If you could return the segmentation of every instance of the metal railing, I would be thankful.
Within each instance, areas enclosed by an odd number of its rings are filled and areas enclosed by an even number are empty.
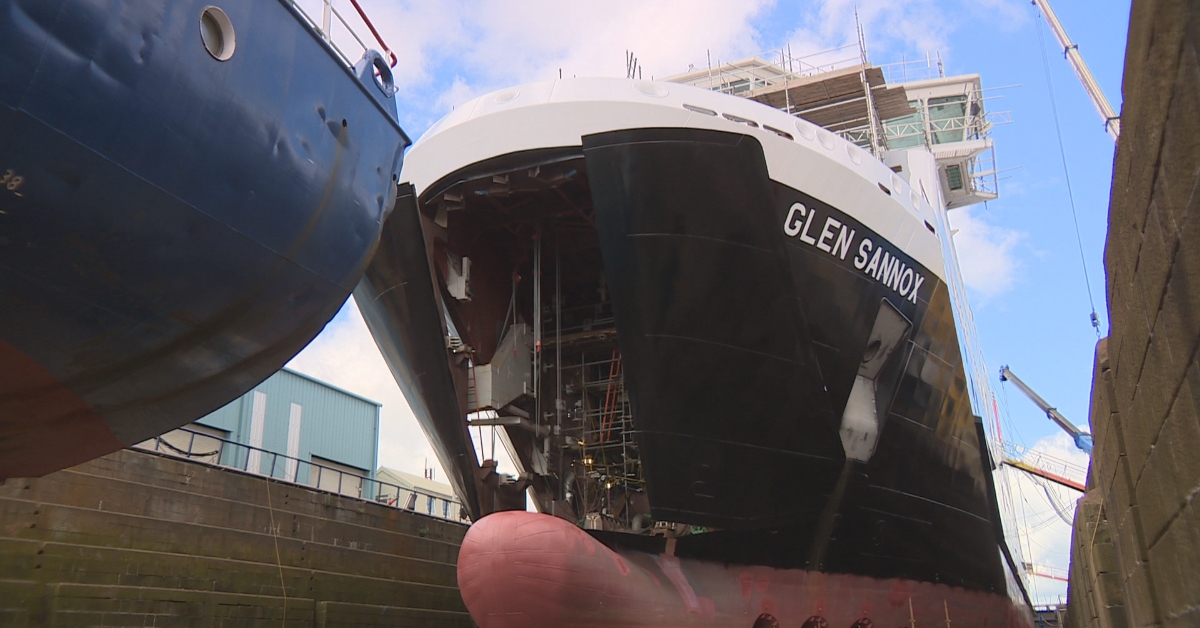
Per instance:
[[[902,61],[883,64],[878,66],[883,73],[886,82],[893,85],[916,81],[921,81],[941,78],[945,78],[945,71],[943,62],[939,52],[926,55],[925,59],[909,60],[902,57]]]
[[[381,481],[365,475],[348,472],[315,462],[244,444],[185,428],[179,428],[134,447],[187,459],[194,462],[260,475],[311,489],[376,503],[441,519],[459,520],[462,512],[457,500],[447,500],[444,495]],[[186,444],[169,436],[178,434],[187,436]]]
[[[358,32],[335,6],[335,0],[289,0],[291,5],[338,55],[348,67],[353,67],[356,61],[346,54],[343,48],[357,44],[363,53],[370,49]],[[355,11],[359,19],[355,23],[368,29],[382,49],[389,66],[394,68],[397,64],[397,57],[384,41],[371,21],[356,0],[342,0],[343,4],[349,3]],[[320,20],[314,18],[312,13],[319,12],[321,16]]]

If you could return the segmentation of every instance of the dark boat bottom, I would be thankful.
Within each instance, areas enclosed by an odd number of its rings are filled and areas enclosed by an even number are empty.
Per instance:
[[[581,529],[553,516],[512,511],[493,514],[476,522],[468,532],[459,554],[458,581],[465,602],[480,628],[515,628],[529,626],[590,627],[690,626],[756,628],[771,626],[866,628],[872,626],[1021,626],[1020,616],[1005,596],[922,582],[764,567],[735,566],[652,553],[611,549]]]
[[[40,415],[52,417],[53,426],[40,422],[33,424],[10,421],[0,423],[0,477],[30,477],[43,475],[61,467],[60,460],[82,462],[124,447],[115,437],[103,418],[89,407],[87,403],[27,355],[8,342],[0,339],[0,397],[0,410],[7,415],[28,417]],[[3,395],[7,391],[22,391],[26,394]],[[57,451],[55,456],[46,456],[47,451]]]

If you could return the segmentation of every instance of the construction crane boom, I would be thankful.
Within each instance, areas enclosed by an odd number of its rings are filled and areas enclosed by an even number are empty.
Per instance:
[[[1078,428],[1019,378],[1006,366],[1002,366],[1000,372],[1000,381],[1010,381],[1029,398],[1055,423],[1072,437],[1077,448],[1090,455],[1092,450],[1092,438],[1090,434]]]
[[[1078,50],[1078,46],[1072,42],[1051,8],[1048,0],[1031,0],[1041,11],[1062,48],[1063,52],[1098,112],[1104,120],[1105,128],[1115,143],[1118,139],[1120,130],[1120,119],[1104,95]]]

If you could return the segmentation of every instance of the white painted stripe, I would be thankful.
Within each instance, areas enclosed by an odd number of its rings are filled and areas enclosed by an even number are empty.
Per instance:
[[[251,423],[249,441],[249,446],[255,448],[261,448],[263,442],[267,394],[254,390],[253,394]],[[253,473],[259,473],[261,464],[261,452],[253,448],[248,455],[246,471]]]
[[[296,481],[296,476],[298,464],[297,458],[299,453],[300,439],[300,433],[302,414],[302,406],[295,403],[291,403],[290,408],[287,447],[286,455],[289,457],[286,462],[286,472],[285,479]]]

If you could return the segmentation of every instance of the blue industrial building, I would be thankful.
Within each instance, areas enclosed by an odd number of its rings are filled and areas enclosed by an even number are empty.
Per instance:
[[[300,373],[284,368],[238,399],[184,427],[142,444],[143,447],[306,484],[356,497],[376,499],[377,484],[360,478],[374,479],[378,451],[380,404]]]

